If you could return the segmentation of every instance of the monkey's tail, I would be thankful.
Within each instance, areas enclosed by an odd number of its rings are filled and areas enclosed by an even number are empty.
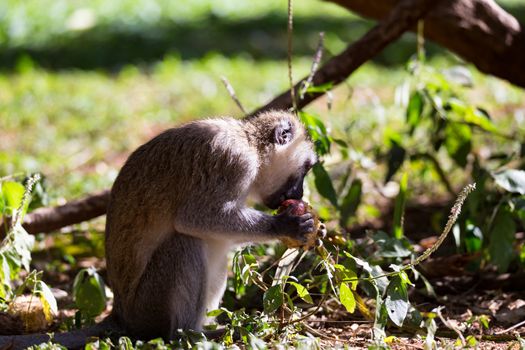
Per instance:
[[[106,336],[110,331],[118,333],[122,331],[120,327],[112,315],[110,315],[101,322],[95,325],[74,331],[52,334],[35,334],[4,336],[0,336],[0,350],[22,350],[34,345],[45,343],[49,341],[59,344],[69,349],[77,349],[84,348],[85,344],[89,341],[91,337],[97,337],[101,338]]]

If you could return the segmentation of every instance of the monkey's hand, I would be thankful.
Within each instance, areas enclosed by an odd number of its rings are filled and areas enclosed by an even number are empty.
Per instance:
[[[282,241],[290,248],[309,246],[312,240],[312,235],[314,238],[314,242],[317,235],[317,233],[314,215],[309,212],[307,212],[301,215],[296,215],[292,214],[293,208],[290,207],[274,217],[274,227],[275,231]]]

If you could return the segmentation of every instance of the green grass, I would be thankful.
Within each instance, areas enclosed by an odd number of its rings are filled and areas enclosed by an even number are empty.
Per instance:
[[[152,65],[146,72],[130,65],[113,75],[96,71],[72,71],[54,72],[28,66],[23,72],[0,75],[0,127],[2,134],[0,141],[0,174],[8,174],[23,171],[40,171],[46,175],[52,192],[57,196],[73,197],[109,186],[127,154],[141,143],[164,129],[195,118],[218,115],[241,116],[220,81],[220,76],[226,76],[237,90],[237,94],[248,110],[253,110],[287,87],[286,63],[273,61],[256,61],[240,58],[232,59],[217,55],[210,55],[198,61],[184,61],[172,56]],[[395,102],[408,75],[404,70],[386,68],[380,65],[367,64],[352,76],[347,83],[335,90],[332,111],[327,109],[326,99],[321,99],[308,109],[319,114],[332,128],[335,135],[349,140],[355,149],[366,151],[383,142],[384,128],[401,128],[404,120],[403,107]],[[484,106],[498,120],[507,120],[518,112],[524,96],[522,91],[496,79],[475,74],[476,89],[465,93]],[[310,64],[309,58],[294,59],[295,77],[307,74]],[[435,61],[434,66],[447,66],[447,62]]]

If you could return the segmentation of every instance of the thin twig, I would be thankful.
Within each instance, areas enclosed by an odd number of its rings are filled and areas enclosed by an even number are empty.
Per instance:
[[[436,309],[435,310],[438,316],[441,320],[445,326],[453,331],[457,334],[461,341],[462,346],[465,346],[466,344],[465,338],[464,337],[460,330],[452,324],[451,324],[449,320],[445,319],[441,312],[442,307],[439,307]]]
[[[430,255],[436,251],[445,239],[460,215],[463,204],[469,194],[476,189],[476,183],[474,183],[466,186],[459,194],[452,208],[447,222],[445,227],[443,231],[435,243],[422,254],[411,263],[411,267],[414,267],[419,264],[423,261],[427,259]]]
[[[19,172],[17,173],[16,173],[0,177],[0,182],[12,180],[16,178],[24,175],[24,173],[23,172]]]
[[[274,267],[278,265],[280,261],[294,254],[294,251],[290,251],[286,254],[283,254],[280,258],[276,259],[272,264],[260,273],[261,276],[263,276],[270,270]],[[295,270],[295,267],[294,268]]]
[[[417,24],[417,57],[420,64],[425,58],[424,43],[425,43],[424,34],[424,20],[420,19]]]
[[[501,335],[513,330],[523,325],[525,325],[525,320],[522,321],[506,329],[501,331],[495,332],[495,335]]]
[[[10,225],[7,225],[7,220],[5,226],[0,224],[0,226],[5,229],[6,235],[3,239],[0,245],[0,250],[10,249],[5,242],[13,241],[14,237],[15,230],[11,229],[19,226],[22,227],[23,216],[22,214],[30,198],[33,187],[37,181],[39,181],[41,177],[40,174],[34,174],[28,178],[27,182],[25,186],[25,190],[21,201],[18,207],[14,213],[11,221]],[[0,234],[1,237],[1,231]]]
[[[306,92],[312,83],[314,75],[317,71],[321,60],[323,55],[324,43],[324,32],[320,32],[319,35],[319,42],[314,57],[311,68],[310,73],[305,82],[304,80],[303,86],[300,92],[300,99],[303,99]]]
[[[435,243],[412,262],[404,266],[398,271],[391,272],[380,275],[363,278],[355,278],[343,279],[343,282],[362,281],[369,281],[378,279],[384,277],[388,277],[400,274],[399,273],[415,267],[425,260],[438,249],[448,235],[456,221],[461,211],[462,206],[468,195],[477,188],[475,183],[474,183],[466,186],[459,194],[452,208],[447,222],[443,231],[440,235]]]
[[[295,91],[293,81],[292,67],[293,33],[293,0],[288,0],[288,12],[287,35],[287,43],[288,75],[290,87],[291,97],[293,110],[297,113],[297,103],[295,97]]]
[[[40,174],[34,174],[28,179],[23,196],[23,197],[19,205],[19,206],[15,212],[13,218],[13,224],[16,225],[21,225],[21,218],[24,206],[26,205],[29,199],[32,189],[36,182],[40,180]]]
[[[237,96],[233,87],[225,76],[222,76],[221,79],[225,87],[233,100],[240,110],[242,111],[243,115],[246,115],[247,113]]]

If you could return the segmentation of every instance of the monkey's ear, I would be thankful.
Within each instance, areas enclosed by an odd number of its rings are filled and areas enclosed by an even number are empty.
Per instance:
[[[282,121],[275,127],[274,132],[274,143],[281,145],[284,145],[291,141],[292,137],[293,137],[292,126],[290,122],[288,121]]]

